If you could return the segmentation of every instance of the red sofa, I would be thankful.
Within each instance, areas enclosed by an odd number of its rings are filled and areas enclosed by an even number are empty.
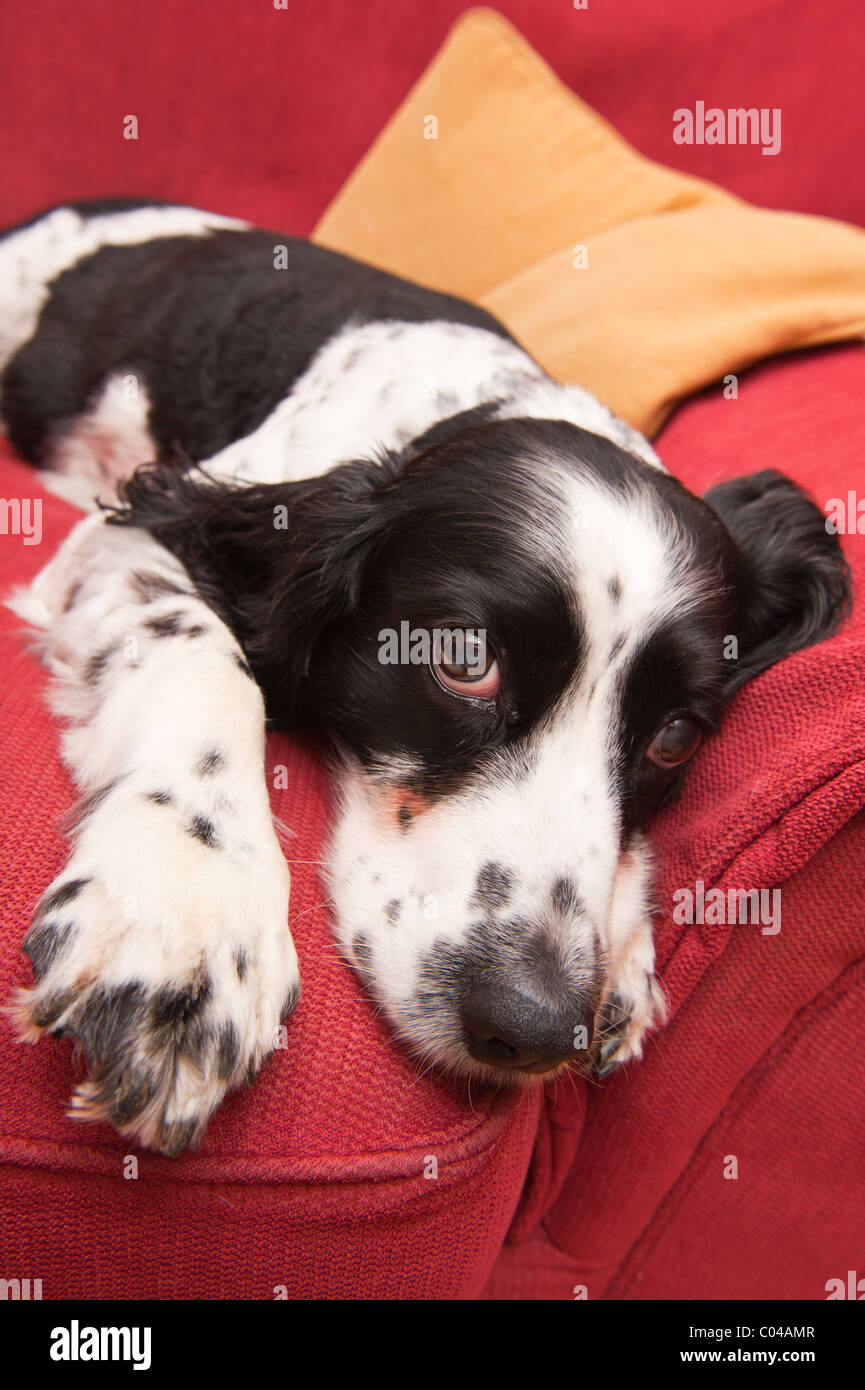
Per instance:
[[[41,1278],[43,1298],[560,1298],[825,1298],[826,1282],[862,1265],[865,1224],[865,960],[865,651],[865,619],[860,604],[837,637],[776,667],[737,695],[720,738],[701,749],[681,797],[652,826],[660,867],[657,953],[673,1016],[640,1063],[595,1089],[569,1083],[532,1096],[466,1090],[420,1068],[392,1043],[331,947],[316,867],[327,817],[327,791],[316,749],[280,735],[269,740],[270,763],[287,765],[289,790],[273,792],[274,810],[293,828],[291,916],[306,990],[288,1039],[251,1090],[230,1097],[198,1151],[175,1160],[131,1150],[110,1128],[68,1121],[63,1109],[80,1066],[66,1042],[20,1047],[0,1022],[0,1277]],[[305,233],[441,42],[460,0],[423,9],[402,0],[292,0],[288,11],[236,4],[83,0],[74,10],[46,0],[36,20],[7,9],[0,32],[0,63],[10,164],[0,186],[0,223],[64,197],[113,192],[156,193]],[[569,83],[649,156],[714,179],[753,201],[865,221],[857,148],[859,11],[838,5],[831,28],[815,2],[790,21],[780,8],[745,0],[687,19],[667,0],[649,11],[635,0],[579,12],[552,0],[502,0],[501,7]],[[810,488],[821,503],[865,489],[865,351],[856,344],[774,361],[741,376],[737,400],[714,388],[677,411],[657,444],[668,468],[695,490],[757,468],[778,466]],[[59,763],[57,728],[44,708],[45,673],[19,640],[20,622],[2,609],[0,715],[5,794],[0,812],[0,990],[29,980],[19,946],[32,904],[63,863],[65,847],[55,825],[75,794]],[[671,142],[672,107],[717,98],[783,109],[784,145],[775,159],[747,147],[677,147]],[[44,499],[42,544],[0,534],[0,589],[30,579],[47,560],[77,517],[7,451],[0,455],[0,497]],[[672,919],[672,893],[701,879],[709,886],[782,888],[783,928],[679,926]],[[865,579],[865,533],[843,537],[858,591]],[[139,116],[139,141],[123,141],[125,115]],[[813,113],[832,110],[832,138]]]

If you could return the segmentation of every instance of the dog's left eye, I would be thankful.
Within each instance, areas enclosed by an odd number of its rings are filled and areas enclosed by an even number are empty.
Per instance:
[[[646,757],[660,767],[667,768],[676,766],[684,762],[694,754],[701,741],[702,733],[700,726],[695,720],[683,717],[673,720],[660,729],[647,750]]]
[[[437,680],[448,691],[465,697],[477,699],[493,699],[498,692],[500,685],[500,675],[498,663],[494,651],[487,644],[484,637],[475,631],[465,630],[456,634],[459,651],[442,651],[432,663],[432,668]]]

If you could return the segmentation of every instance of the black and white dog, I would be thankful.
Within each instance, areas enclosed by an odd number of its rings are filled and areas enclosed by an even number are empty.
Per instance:
[[[398,1033],[422,1057],[493,1082],[555,1077],[568,1062],[599,1071],[636,1056],[665,1010],[653,970],[651,859],[640,827],[669,793],[734,689],[787,654],[827,636],[847,607],[847,568],[820,511],[795,484],[773,471],[722,484],[699,500],[667,474],[648,443],[579,388],[556,385],[487,312],[312,245],[194,209],[120,201],[57,207],[0,239],[2,414],[11,441],[64,494],[92,511],[15,606],[40,635],[66,728],[63,752],[82,791],[70,863],[39,903],[25,945],[37,983],[13,1007],[23,1035],[74,1034],[92,1064],[71,1105],[171,1154],[196,1141],[227,1089],[254,1075],[300,996],[296,955],[288,928],[289,875],[272,820],[263,765],[266,725],[314,725],[331,739],[339,806],[327,867],[337,941]],[[383,638],[407,625],[421,661],[383,661]],[[466,638],[460,654],[414,639],[440,630]]]

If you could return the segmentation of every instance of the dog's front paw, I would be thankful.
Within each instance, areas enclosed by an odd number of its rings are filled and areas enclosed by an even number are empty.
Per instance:
[[[198,1140],[227,1089],[253,1077],[277,1041],[280,1022],[294,1009],[300,990],[296,955],[287,924],[290,875],[270,825],[251,840],[239,823],[234,831],[227,813],[218,829],[170,793],[118,793],[105,795],[87,819],[67,869],[43,896],[24,944],[36,977],[36,988],[20,991],[11,1011],[22,1037],[32,1041],[46,1033],[76,1037],[90,1064],[90,1076],[75,1089],[69,1113],[76,1118],[108,1120],[121,1132],[173,1156]]]
[[[594,1066],[598,1075],[605,1076],[617,1066],[641,1057],[646,1036],[652,1029],[661,1025],[667,1017],[667,1007],[660,983],[654,973],[654,952],[650,926],[646,926],[635,940],[625,960],[615,974],[611,988],[602,1004],[594,1041]]]

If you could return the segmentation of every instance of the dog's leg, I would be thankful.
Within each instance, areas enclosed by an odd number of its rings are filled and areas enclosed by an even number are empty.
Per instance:
[[[616,1066],[641,1056],[646,1034],[665,1020],[667,1010],[661,987],[654,973],[654,946],[651,915],[652,891],[652,863],[648,842],[640,835],[621,859],[615,881],[609,932],[609,964],[611,984],[600,1012],[595,1043],[596,1069],[603,1077]]]
[[[39,902],[24,948],[32,963],[37,986],[21,992],[12,1010],[23,1035],[34,1040],[45,1032],[75,1035],[89,1059],[92,1072],[72,1096],[72,1115],[109,1121],[122,1131],[171,1155],[197,1140],[227,1089],[254,1075],[300,995],[297,959],[287,924],[289,873],[271,819],[264,769],[264,712],[262,696],[230,631],[198,596],[181,564],[143,531],[114,527],[95,516],[79,524],[52,563],[11,605],[43,632],[44,659],[57,678],[54,705],[68,720],[63,753],[85,795],[75,812],[75,842],[69,863]]]

